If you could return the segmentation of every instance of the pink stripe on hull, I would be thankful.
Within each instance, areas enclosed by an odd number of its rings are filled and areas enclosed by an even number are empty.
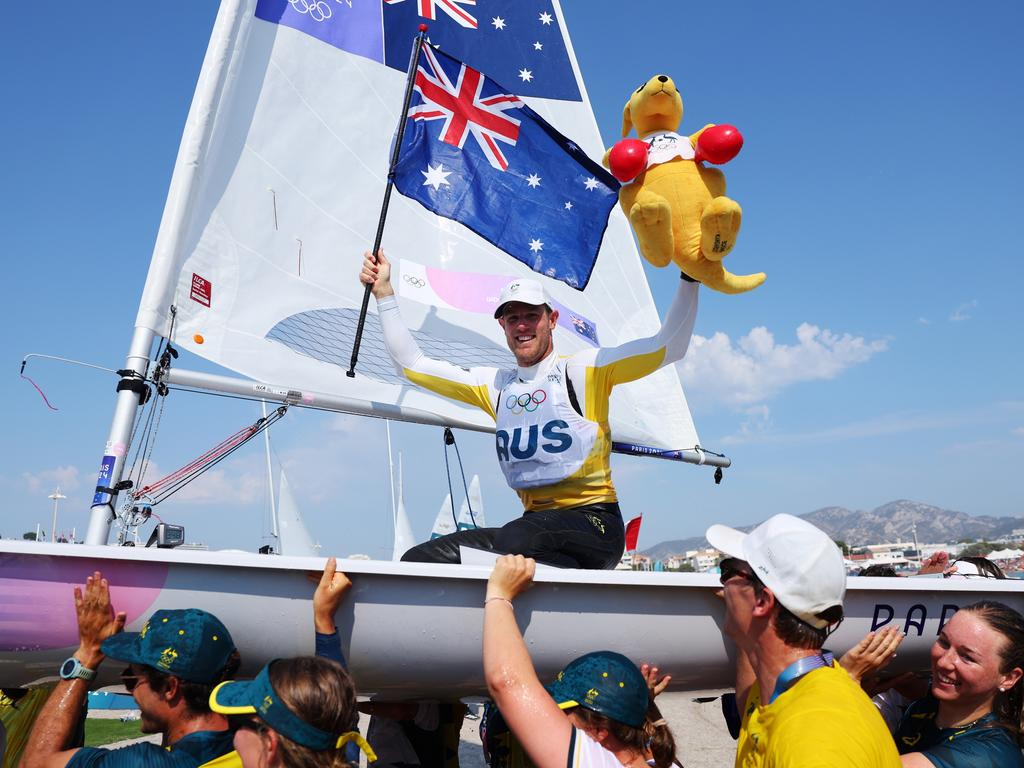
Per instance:
[[[132,562],[46,555],[16,555],[7,553],[0,557],[0,651],[41,650],[78,646],[78,632],[73,593],[74,586],[83,586],[87,577],[98,569],[110,583],[112,604],[115,610],[126,612],[128,624],[147,614],[166,582],[169,566],[165,563]]]

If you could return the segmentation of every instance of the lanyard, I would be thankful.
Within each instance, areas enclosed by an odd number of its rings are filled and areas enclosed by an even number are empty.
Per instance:
[[[776,686],[768,704],[773,703],[779,696],[795,684],[801,677],[816,669],[833,665],[834,655],[829,651],[824,651],[819,654],[805,657],[798,660],[782,671],[777,679]]]

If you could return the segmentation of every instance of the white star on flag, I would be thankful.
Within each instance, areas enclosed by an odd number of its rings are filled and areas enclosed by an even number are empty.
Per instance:
[[[533,188],[540,186],[541,179],[538,175],[534,173],[527,178],[527,182],[530,187]]]
[[[570,201],[566,201],[563,207],[567,210],[572,210],[573,206],[573,205]]]
[[[543,49],[543,45],[541,42],[537,41],[533,44],[534,49],[539,51]]]
[[[530,250],[535,253],[541,251],[543,248],[543,242],[536,238],[530,241],[529,246]]]
[[[505,29],[506,24],[504,19],[500,17],[494,17],[492,20],[492,24],[496,30],[501,30]]]
[[[439,163],[436,167],[428,165],[428,171],[420,171],[425,178],[422,186],[432,186],[436,192],[443,185],[450,186],[450,182],[447,181],[447,177],[451,175],[452,171],[443,171],[443,164]]]
[[[550,25],[552,21],[552,17],[550,13],[546,12],[540,13],[539,19],[543,25]]]
[[[525,69],[519,71],[519,76],[524,82],[528,82],[532,80],[532,71]]]
[[[584,184],[588,191],[594,190],[600,183],[593,177],[589,177],[584,183]]]

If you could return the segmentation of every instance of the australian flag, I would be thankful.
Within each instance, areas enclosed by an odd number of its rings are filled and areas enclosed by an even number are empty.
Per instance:
[[[582,100],[556,11],[551,0],[257,0],[255,17],[274,23],[292,27],[335,47],[364,57],[403,72],[407,71],[412,41],[421,22],[428,24],[430,41],[439,45],[448,53],[504,83],[517,82],[518,95],[574,101]]]
[[[530,268],[582,290],[590,278],[610,212],[617,201],[618,182],[571,141],[560,134],[515,95],[480,72],[434,48],[423,45],[414,82],[414,98],[408,114],[394,181],[397,189],[439,215],[459,221]]]

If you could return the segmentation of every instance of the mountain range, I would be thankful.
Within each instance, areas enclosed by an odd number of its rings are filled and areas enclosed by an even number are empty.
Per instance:
[[[827,532],[833,539],[842,540],[852,547],[870,544],[914,540],[913,528],[916,524],[918,543],[951,543],[966,539],[997,540],[1024,526],[1024,518],[1014,517],[972,516],[966,513],[909,500],[896,500],[869,511],[853,510],[835,506],[822,508],[799,516]],[[689,538],[663,541],[641,552],[657,560],[707,546],[707,541],[702,535]],[[739,529],[748,532],[755,526],[745,526]]]

